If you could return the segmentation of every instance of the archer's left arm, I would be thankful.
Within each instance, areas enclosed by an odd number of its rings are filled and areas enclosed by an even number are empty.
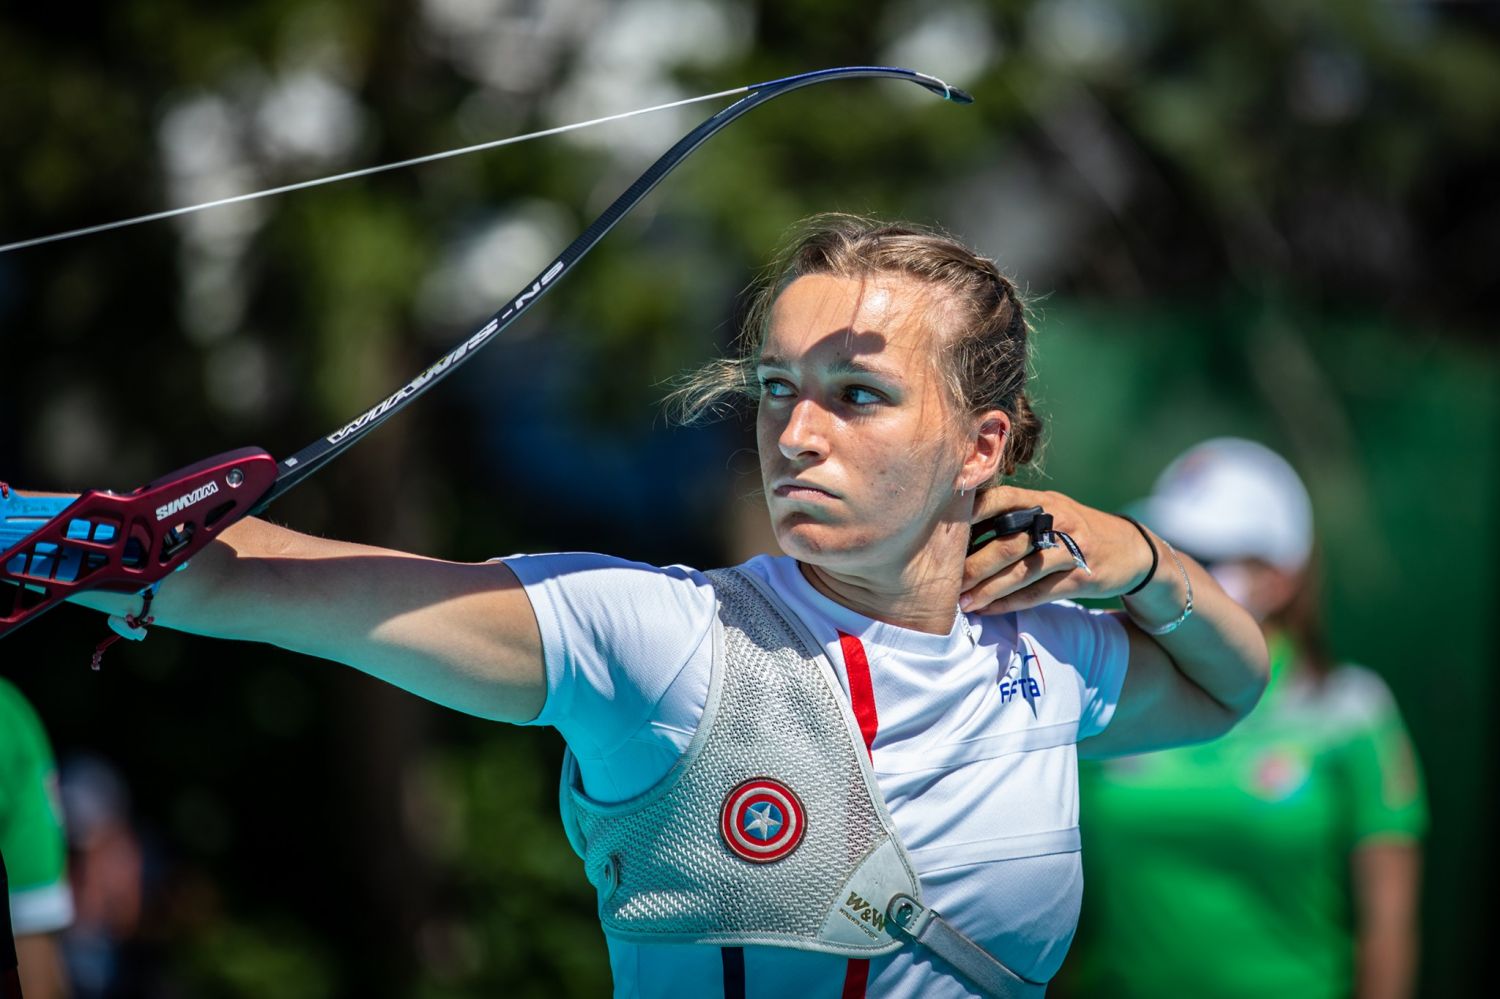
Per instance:
[[[1209,574],[1188,556],[1171,552],[1160,538],[1148,532],[1158,566],[1144,587],[1124,600],[1126,612],[1119,615],[1129,635],[1129,664],[1114,717],[1105,731],[1079,744],[1082,751],[1093,756],[1132,753],[1210,739],[1224,733],[1249,712],[1263,691],[1268,673],[1267,650],[1259,626],[1247,612],[1227,596]],[[966,563],[964,585],[969,609],[988,613],[1011,612],[1055,600],[1120,596],[1134,589],[1151,572],[1152,556],[1146,537],[1125,519],[1082,505],[1063,494],[1002,486],[985,491],[976,505],[975,521],[1040,504],[1053,517],[1055,530],[1069,534],[1087,560],[1088,572],[1079,569],[1066,547],[1034,551],[1026,534],[999,538],[970,555]],[[1186,606],[1191,585],[1193,611],[1166,634],[1146,634],[1179,621]]]

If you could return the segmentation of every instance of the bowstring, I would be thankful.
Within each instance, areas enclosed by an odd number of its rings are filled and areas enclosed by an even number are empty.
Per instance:
[[[673,101],[537,131],[326,176],[180,207],[0,245],[0,254],[139,224],[172,218],[213,208],[236,204],[405,168],[556,135],[651,113],[746,93],[750,88],[743,86],[727,90]]]

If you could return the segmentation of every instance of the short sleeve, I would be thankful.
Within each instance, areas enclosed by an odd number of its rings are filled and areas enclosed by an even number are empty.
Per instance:
[[[532,724],[556,727],[577,756],[600,759],[616,751],[649,720],[685,665],[710,640],[715,611],[712,587],[701,572],[681,566],[657,567],[597,554],[566,553],[509,557],[504,560],[523,585],[536,615],[542,640],[547,684],[546,703]]]
[[[1058,601],[1022,612],[1018,626],[1030,633],[1059,660],[1074,666],[1080,685],[1080,710],[1078,742],[1096,735],[1107,727],[1116,709],[1128,664],[1129,647],[1127,632],[1115,616],[1105,611],[1084,608],[1069,601]]]
[[[1338,751],[1350,796],[1351,836],[1354,843],[1373,837],[1420,838],[1426,831],[1427,813],[1422,777],[1416,754],[1395,702],[1383,680],[1370,671],[1356,667],[1342,667],[1330,677],[1330,697],[1346,727]]]
[[[18,935],[56,931],[72,922],[73,906],[66,874],[66,845],[58,793],[55,763],[44,730],[33,710],[14,688],[0,680],[0,847],[7,869],[13,930]]]

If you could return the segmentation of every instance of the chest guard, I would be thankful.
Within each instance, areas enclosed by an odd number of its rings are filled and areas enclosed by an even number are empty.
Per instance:
[[[599,895],[599,919],[607,936],[633,943],[787,947],[855,958],[883,956],[909,943],[926,947],[982,995],[996,999],[1036,999],[1045,985],[1024,979],[922,904],[918,878],[880,795],[862,738],[827,657],[791,611],[759,580],[737,569],[708,571],[718,603],[708,698],[701,721],[686,751],[659,783],[635,799],[607,805],[584,795],[576,759],[566,753],[560,793],[564,827]]]
[[[660,782],[638,798],[615,804],[599,803],[584,795],[575,758],[565,757],[561,799],[565,828],[599,896],[599,917],[607,935],[630,942],[781,946],[867,959],[902,947],[903,939],[885,910],[895,895],[920,898],[917,878],[879,795],[855,721],[840,695],[831,666],[793,616],[751,578],[733,569],[707,572],[718,598],[711,676],[704,714],[688,748]]]

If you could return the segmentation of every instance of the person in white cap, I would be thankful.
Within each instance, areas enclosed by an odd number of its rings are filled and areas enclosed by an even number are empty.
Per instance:
[[[1191,981],[1194,995],[1209,997],[1409,996],[1413,987],[1421,836],[1426,818],[1422,788],[1409,740],[1386,684],[1366,668],[1334,664],[1324,651],[1311,563],[1314,546],[1311,500],[1297,473],[1280,455],[1250,440],[1219,438],[1200,443],[1171,463],[1137,513],[1158,534],[1205,564],[1225,589],[1262,622],[1271,655],[1271,683],[1261,704],[1230,735],[1211,743],[1090,766],[1082,783],[1087,890],[1073,978],[1080,994],[1162,996]]]

